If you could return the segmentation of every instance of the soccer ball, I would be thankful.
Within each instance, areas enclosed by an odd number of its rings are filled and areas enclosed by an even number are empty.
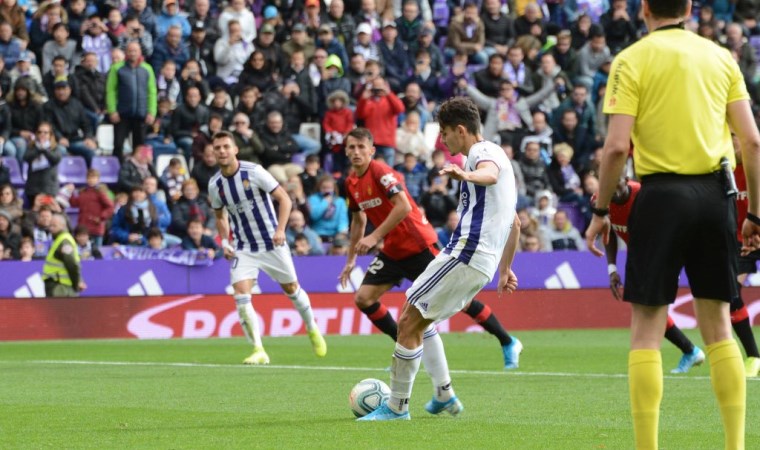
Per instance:
[[[354,386],[351,391],[349,397],[349,406],[356,417],[362,417],[372,412],[389,399],[390,395],[390,390],[387,384],[377,379],[368,378],[361,381]]]

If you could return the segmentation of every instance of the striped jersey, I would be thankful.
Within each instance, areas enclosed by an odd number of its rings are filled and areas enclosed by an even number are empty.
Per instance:
[[[222,175],[221,171],[214,175],[209,181],[208,192],[212,207],[216,210],[227,208],[233,236],[232,246],[238,250],[254,252],[260,252],[269,251],[274,249],[273,237],[277,226],[277,220],[270,195],[279,185],[272,175],[260,165],[244,161],[239,161],[239,167],[236,173],[229,177]]]
[[[515,179],[512,166],[501,147],[488,141],[481,141],[471,146],[465,165],[465,171],[475,171],[480,162],[492,161],[499,169],[498,182],[489,186],[476,185],[470,182],[461,182],[459,203],[457,211],[460,219],[444,252],[488,276],[491,280],[496,271],[514,220],[517,199]]]

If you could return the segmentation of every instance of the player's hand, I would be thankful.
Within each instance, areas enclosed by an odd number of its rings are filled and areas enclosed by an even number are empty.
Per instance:
[[[742,225],[742,230],[743,244],[741,250],[741,255],[745,256],[754,251],[760,249],[760,226],[746,219],[745,219]]]
[[[623,287],[620,276],[617,272],[612,272],[609,277],[610,281],[610,288],[613,295],[616,300],[623,300],[622,293],[622,289]]]
[[[80,280],[78,284],[78,292],[81,292],[87,289],[87,286],[85,282],[81,280]]]
[[[275,246],[281,246],[285,244],[286,240],[286,236],[284,231],[282,230],[277,229],[274,234],[273,238],[273,242]]]
[[[446,175],[454,179],[461,181],[466,181],[467,173],[461,168],[455,164],[449,164],[439,171],[439,175]]]
[[[357,244],[355,248],[357,254],[361,255],[365,255],[369,253],[377,244],[379,240],[371,234],[360,240]]]
[[[514,273],[511,269],[506,273],[500,273],[497,288],[497,292],[500,298],[504,290],[508,295],[516,291],[518,284],[518,279]]]
[[[588,248],[595,256],[600,257],[604,255],[602,251],[596,247],[595,242],[597,237],[601,235],[605,245],[609,243],[610,223],[609,216],[601,217],[594,214],[591,222],[586,232],[586,240]]]
[[[347,263],[344,267],[339,276],[340,284],[342,288],[346,288],[350,279],[350,275],[355,267],[355,263]]]

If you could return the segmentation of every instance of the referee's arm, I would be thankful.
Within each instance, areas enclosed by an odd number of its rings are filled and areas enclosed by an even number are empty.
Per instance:
[[[747,182],[748,202],[748,213],[757,217],[760,212],[760,136],[748,100],[740,100],[727,104],[727,116],[729,124],[739,140],[743,166]],[[742,226],[742,233],[744,240],[743,255],[760,248],[760,224],[747,219]]]

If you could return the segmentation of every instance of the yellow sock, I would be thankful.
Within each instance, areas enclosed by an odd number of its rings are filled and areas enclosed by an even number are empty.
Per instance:
[[[658,448],[658,427],[660,403],[663,395],[663,386],[662,363],[661,355],[659,350],[643,349],[629,351],[629,383],[631,406],[634,428],[635,441],[637,450]]]
[[[741,353],[734,339],[729,339],[711,345],[707,347],[708,358],[710,363],[711,379],[713,387],[719,406],[724,427],[725,439],[725,449],[730,450],[744,449],[746,398],[746,381],[744,373]]]

